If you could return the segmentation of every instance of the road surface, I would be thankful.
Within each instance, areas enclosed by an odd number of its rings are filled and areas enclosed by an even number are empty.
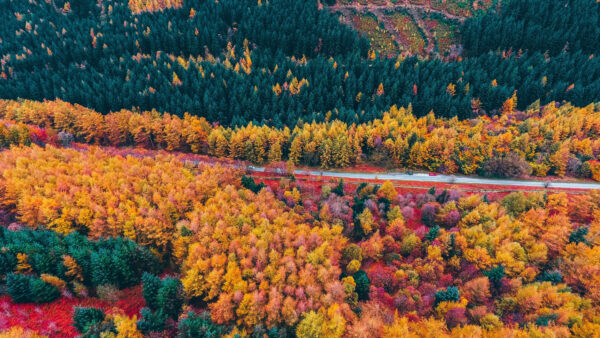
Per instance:
[[[304,170],[299,169],[294,171],[294,175],[309,175],[317,177],[354,179],[363,180],[375,180],[430,182],[434,182],[456,184],[492,185],[508,187],[528,187],[547,188],[570,189],[583,189],[587,190],[600,189],[600,183],[586,182],[571,182],[531,180],[493,179],[464,176],[444,175],[440,174],[432,176],[426,173],[415,173],[412,175],[397,172],[383,173],[347,172]],[[239,161],[236,163],[218,163],[222,166],[257,172],[262,172],[273,171],[277,174],[286,174],[286,171],[280,168],[268,169],[267,171],[265,167],[259,167],[251,165],[247,165]],[[182,161],[195,165],[204,164],[214,165],[214,162],[208,162],[200,160],[192,160],[186,159]],[[120,156],[128,156],[126,155],[153,157],[152,155],[142,155],[124,152]],[[87,147],[74,146],[73,149],[85,152]]]
[[[546,188],[569,189],[581,189],[585,190],[600,189],[600,183],[584,182],[571,182],[531,180],[493,179],[463,176],[445,175],[440,174],[432,176],[426,173],[416,173],[412,175],[404,173],[376,173],[354,172],[321,171],[311,170],[303,170],[299,169],[294,171],[294,175],[309,175],[317,177],[334,178],[340,178],[364,180],[376,180],[430,182],[434,182],[456,184],[490,185],[509,187],[529,187]],[[238,163],[221,163],[219,165],[257,172],[267,172],[266,168]],[[183,160],[194,165],[198,165],[207,162],[199,160]],[[268,170],[278,174],[286,174],[285,170],[278,168]],[[86,149],[79,149],[83,151]]]
[[[575,189],[600,189],[600,183],[576,182],[562,182],[523,180],[499,179],[492,179],[472,177],[443,175],[430,176],[424,173],[416,173],[412,175],[401,173],[369,173],[347,172],[323,171],[317,171],[295,170],[294,173],[298,175],[309,175],[321,177],[336,178],[359,179],[369,180],[374,179],[382,180],[399,181],[439,182],[441,183],[462,184],[489,185],[495,185],[508,187],[517,186],[548,188]],[[257,172],[265,172],[265,167],[258,167],[250,166],[246,169]]]

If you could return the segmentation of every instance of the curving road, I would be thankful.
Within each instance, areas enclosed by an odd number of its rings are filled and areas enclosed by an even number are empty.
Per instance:
[[[571,182],[528,180],[498,179],[492,179],[464,176],[444,175],[440,174],[432,176],[426,173],[415,173],[411,175],[405,173],[395,172],[381,173],[347,172],[307,170],[298,169],[293,171],[295,175],[309,175],[317,177],[338,178],[346,178],[350,179],[402,181],[431,182],[458,184],[493,185],[509,187],[528,187],[590,190],[595,189],[600,189],[600,183],[584,182],[579,181]],[[267,170],[265,167],[258,167],[239,161],[232,163],[221,163],[219,165],[257,172],[273,172],[277,174],[287,174],[284,169],[276,168]],[[194,165],[198,165],[202,163],[213,165],[216,163],[199,160],[184,159],[183,161]],[[133,153],[128,154],[126,152],[119,155],[128,156],[126,155],[153,157],[152,155],[141,155]],[[85,147],[74,146],[73,149],[81,151],[88,151]]]
[[[473,177],[442,175],[430,176],[424,173],[416,173],[412,175],[401,173],[370,173],[348,172],[322,171],[317,171],[295,170],[295,174],[334,178],[363,179],[369,180],[372,179],[396,181],[411,181],[434,182],[458,184],[495,185],[509,187],[518,186],[548,188],[581,189],[591,190],[592,189],[600,189],[600,183],[576,182],[562,182],[544,181],[522,180],[500,179],[490,179]],[[247,169],[257,172],[265,172],[265,167],[260,167],[248,166]],[[278,173],[283,173],[281,169],[275,171]]]

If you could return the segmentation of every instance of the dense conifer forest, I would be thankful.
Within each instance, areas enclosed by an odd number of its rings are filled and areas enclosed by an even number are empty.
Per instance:
[[[63,1],[3,1],[0,53],[3,57],[0,96],[9,99],[24,98],[37,100],[58,98],[106,113],[124,108],[154,109],[182,116],[186,112],[226,125],[243,125],[249,122],[294,126],[299,121],[324,121],[328,114],[345,122],[365,122],[382,116],[381,112],[394,105],[405,106],[412,104],[416,116],[423,116],[433,110],[437,116],[467,118],[482,112],[494,114],[516,90],[520,110],[540,98],[541,103],[566,100],[581,107],[600,99],[600,65],[598,56],[600,6],[594,0],[554,1],[528,0],[511,2],[499,11],[468,19],[461,28],[466,57],[459,61],[451,62],[413,57],[386,58],[369,49],[368,41],[338,21],[335,15],[319,9],[316,1],[272,0],[263,4],[256,1],[184,1],[182,7],[132,14],[127,2],[119,0],[104,1],[99,5],[84,1],[65,10]]]

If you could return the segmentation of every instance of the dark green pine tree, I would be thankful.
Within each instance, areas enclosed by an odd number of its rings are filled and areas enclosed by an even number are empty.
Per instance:
[[[174,319],[177,319],[181,311],[184,299],[184,291],[183,286],[180,280],[175,278],[166,278],[162,281],[162,285],[158,292],[156,296],[156,300],[160,309],[167,315]]]
[[[87,332],[88,328],[93,325],[100,323],[105,319],[105,315],[103,310],[98,308],[88,307],[75,307],[73,314],[73,320],[75,328],[81,333]]]
[[[111,256],[109,251],[105,249],[102,249],[97,252],[93,252],[91,255],[90,266],[91,270],[92,284],[94,286],[112,284],[116,282],[117,277],[114,273]]]
[[[59,298],[60,294],[59,290],[55,286],[45,282],[41,279],[37,278],[32,278],[30,281],[31,292],[33,295],[33,300],[37,303],[48,303],[53,301]]]
[[[160,305],[158,301],[158,294],[161,287],[162,283],[159,277],[148,273],[144,273],[142,277],[143,289],[143,297],[148,307],[153,310],[157,310]]]
[[[355,290],[358,295],[358,299],[361,301],[369,300],[370,281],[365,271],[364,270],[360,270],[355,273],[352,276],[356,284]]]
[[[11,296],[13,302],[18,303],[27,303],[33,301],[33,296],[30,283],[30,277],[25,275],[9,273],[6,278],[7,292],[9,296]]]
[[[146,307],[141,309],[140,313],[141,315],[141,319],[137,321],[137,327],[142,333],[147,334],[151,332],[161,332],[165,330],[165,325],[168,315],[162,311],[162,309],[153,312],[148,308]]]

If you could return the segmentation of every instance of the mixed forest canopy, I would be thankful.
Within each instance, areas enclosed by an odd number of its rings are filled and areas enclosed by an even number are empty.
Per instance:
[[[0,0],[0,183],[0,337],[79,337],[326,338],[383,337],[600,337],[600,191],[578,180],[600,179],[600,1],[579,0]],[[437,173],[514,179],[459,183],[454,177],[418,174],[411,180],[382,181],[372,172],[385,168]],[[314,171],[314,167],[359,170],[358,175]],[[513,178],[539,176],[537,184]],[[550,175],[566,180],[557,185]]]
[[[299,121],[339,119],[347,123],[366,122],[379,117],[393,105],[412,106],[415,116],[424,116],[433,110],[437,116],[467,118],[483,113],[494,114],[516,93],[521,110],[540,98],[541,103],[566,100],[579,107],[600,100],[600,63],[597,57],[600,39],[598,2],[591,0],[552,1],[530,0],[508,2],[497,11],[466,20],[461,30],[466,57],[454,62],[412,57],[383,58],[370,49],[368,41],[341,23],[335,15],[320,9],[317,1],[272,0],[268,1],[170,1],[168,8],[153,12],[153,2],[109,0],[98,3],[91,1],[33,1],[0,0],[2,6],[0,34],[0,97],[7,99],[25,98],[37,100],[57,98],[89,107],[103,113],[126,109],[156,110],[182,116],[187,112],[224,125],[244,125],[252,121],[277,127],[294,126]]]
[[[16,146],[0,153],[0,220],[0,261],[1,313],[0,336],[24,337],[23,328],[36,328],[37,321],[20,319],[28,308],[32,317],[41,312],[55,324],[39,328],[40,335],[131,337],[311,337],[593,337],[598,330],[600,259],[600,193],[526,192],[482,194],[434,187],[420,189],[395,187],[390,181],[379,184],[333,182],[316,185],[310,180],[285,178],[257,183],[236,169],[213,165],[189,166],[177,156],[139,152],[137,157],[92,146],[84,150],[31,146]],[[140,282],[138,297],[142,303],[126,314],[118,301],[104,307],[98,299],[114,298]],[[86,300],[86,306],[68,307],[69,299]],[[69,310],[66,321],[55,314],[67,306]]]

